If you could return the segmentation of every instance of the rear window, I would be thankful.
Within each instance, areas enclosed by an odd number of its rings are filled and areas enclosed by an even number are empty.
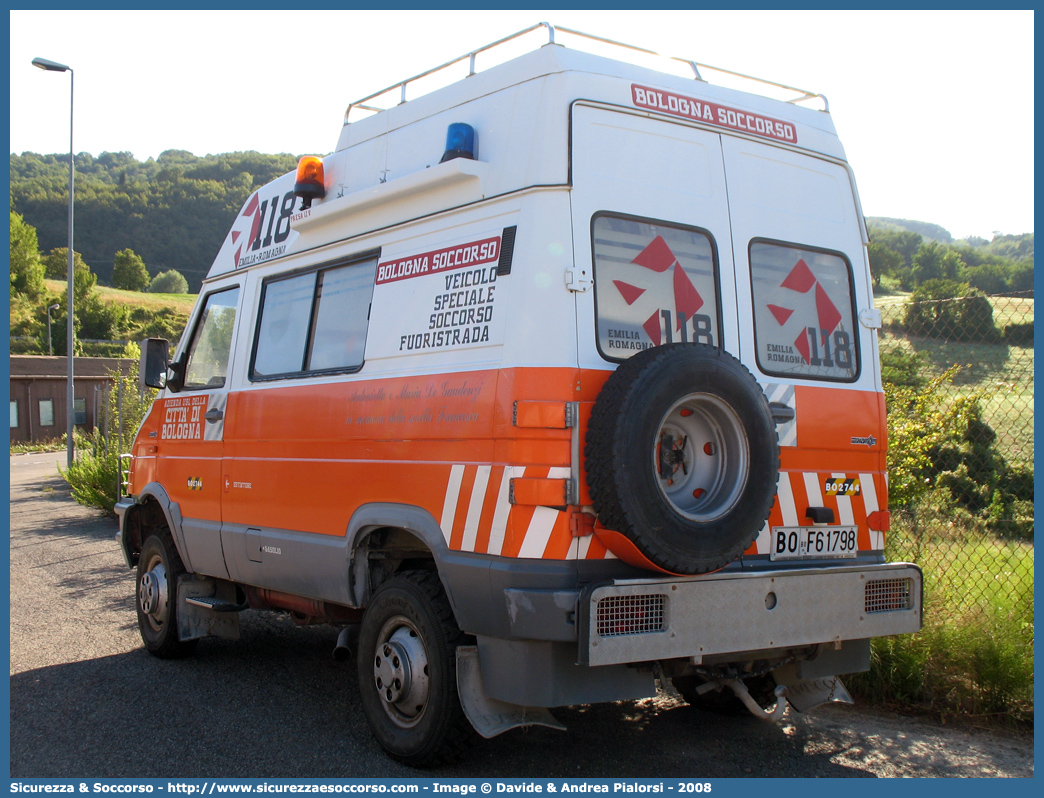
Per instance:
[[[757,362],[762,372],[774,375],[853,382],[859,375],[858,337],[854,325],[853,296],[850,264],[842,254],[789,244],[765,241],[753,241],[749,250],[752,281]]]
[[[716,249],[709,234],[699,229],[658,221],[599,213],[592,222],[598,348],[604,358],[622,361],[638,351],[662,344],[686,341],[720,346]]]

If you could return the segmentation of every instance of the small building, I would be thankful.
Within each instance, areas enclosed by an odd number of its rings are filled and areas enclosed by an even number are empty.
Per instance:
[[[67,431],[67,357],[61,356],[10,355],[10,442],[36,442],[58,439]],[[106,398],[112,383],[111,375],[118,370],[126,375],[132,365],[129,359],[109,358],[76,357],[74,361],[74,406],[76,426],[83,430],[104,426],[106,419]]]

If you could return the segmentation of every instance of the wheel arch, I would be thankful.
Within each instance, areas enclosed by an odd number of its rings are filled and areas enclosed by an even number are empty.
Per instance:
[[[182,518],[179,504],[172,501],[161,484],[153,482],[146,485],[136,497],[133,504],[126,508],[122,516],[120,527],[120,540],[128,565],[133,568],[136,563],[138,554],[147,536],[146,530],[155,526],[162,522],[170,532],[175,546],[187,572],[192,573],[194,570],[188,556],[182,529]]]
[[[448,545],[438,522],[428,511],[416,506],[393,503],[370,503],[361,506],[353,513],[347,529],[346,544],[349,560],[348,565],[349,593],[356,606],[365,607],[379,585],[404,567],[417,568],[420,560],[430,560],[432,568],[438,572],[455,613],[456,609],[451,585],[447,583],[441,565],[449,554]]]

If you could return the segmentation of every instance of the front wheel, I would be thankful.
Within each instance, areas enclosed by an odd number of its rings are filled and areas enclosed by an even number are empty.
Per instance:
[[[457,760],[473,731],[459,703],[456,682],[456,647],[467,640],[457,625],[437,574],[433,572],[409,571],[394,576],[378,588],[365,612],[361,626],[358,650],[358,675],[363,709],[375,738],[393,758],[415,767],[429,767]]]
[[[178,635],[177,608],[177,577],[186,571],[169,534],[164,530],[148,537],[141,549],[138,560],[136,605],[139,630],[147,651],[161,658],[179,658],[189,654],[196,648],[197,640],[181,641]]]

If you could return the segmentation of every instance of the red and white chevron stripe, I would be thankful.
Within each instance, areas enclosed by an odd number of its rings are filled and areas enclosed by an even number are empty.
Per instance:
[[[450,469],[439,524],[450,549],[516,558],[571,560],[615,558],[594,535],[573,538],[569,525],[569,513],[550,508],[510,504],[509,497],[510,481],[515,478],[562,479],[571,476],[567,467],[534,467],[455,464]],[[867,515],[881,508],[877,497],[885,488],[884,475],[867,473],[851,474],[840,472],[795,472],[781,471],[777,485],[777,500],[768,520],[747,554],[769,554],[773,527],[808,525],[802,513],[807,506],[837,506],[837,524],[860,527],[859,544],[860,550],[881,550],[884,545],[884,533],[867,529]],[[860,491],[857,495],[824,496],[824,483],[829,479],[846,479],[854,476],[859,477]]]

